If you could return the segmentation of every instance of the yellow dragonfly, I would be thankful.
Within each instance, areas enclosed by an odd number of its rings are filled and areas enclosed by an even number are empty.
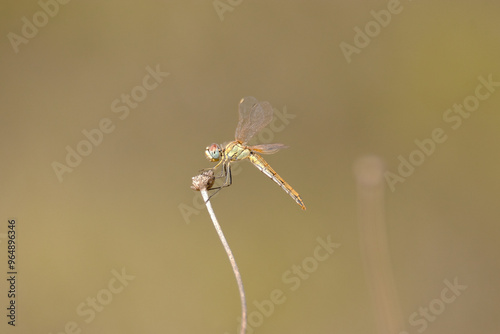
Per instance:
[[[260,102],[253,97],[244,97],[239,104],[239,120],[235,134],[235,140],[226,144],[220,145],[215,143],[206,148],[205,153],[206,157],[212,162],[220,162],[212,169],[215,169],[222,164],[222,174],[226,179],[222,186],[214,189],[219,189],[232,185],[231,167],[231,163],[247,159],[262,172],[277,183],[286,193],[290,195],[304,211],[306,208],[299,194],[271,168],[269,164],[264,160],[260,154],[272,154],[283,148],[288,147],[282,144],[266,144],[251,146],[247,146],[247,142],[257,133],[271,122],[273,118],[273,109],[270,103],[266,101]]]

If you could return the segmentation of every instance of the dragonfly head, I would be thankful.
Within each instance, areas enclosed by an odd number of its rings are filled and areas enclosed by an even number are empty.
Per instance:
[[[221,147],[217,144],[213,144],[208,147],[206,147],[205,154],[207,159],[211,161],[212,162],[219,161],[221,157]]]

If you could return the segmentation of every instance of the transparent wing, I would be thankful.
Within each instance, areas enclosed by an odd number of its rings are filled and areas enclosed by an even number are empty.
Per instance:
[[[239,120],[235,135],[235,139],[244,143],[248,142],[253,136],[272,121],[273,117],[273,109],[270,103],[265,101],[260,103],[255,97],[245,97],[240,101],[239,108]]]
[[[287,148],[289,147],[283,144],[276,143],[274,144],[265,144],[252,146],[248,147],[253,151],[263,154],[273,154],[275,153],[281,149]]]

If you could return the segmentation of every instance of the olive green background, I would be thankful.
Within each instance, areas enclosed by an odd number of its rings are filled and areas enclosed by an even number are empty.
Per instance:
[[[500,82],[500,5],[493,1],[400,1],[400,12],[348,61],[340,49],[341,42],[354,45],[355,29],[375,20],[370,12],[388,9],[388,1],[232,1],[231,10],[218,15],[212,1],[113,1],[69,1],[16,53],[7,34],[21,34],[24,16],[31,22],[41,7],[36,1],[4,2],[0,5],[1,56],[0,172],[0,293],[2,333],[62,333],[71,321],[84,333],[236,333],[240,304],[237,287],[227,257],[197,194],[190,189],[191,178],[201,169],[212,166],[202,153],[208,144],[232,140],[238,119],[237,106],[241,97],[253,95],[292,117],[279,131],[269,130],[271,140],[291,147],[265,159],[299,192],[308,208],[305,212],[271,181],[247,162],[240,162],[231,187],[220,192],[212,202],[242,273],[250,313],[277,288],[287,299],[262,320],[255,333],[376,333],[376,314],[369,287],[373,277],[365,273],[357,217],[357,189],[353,172],[354,161],[367,154],[379,155],[391,173],[398,173],[399,155],[407,159],[417,147],[414,141],[429,138],[434,129],[441,128],[447,137],[409,176],[385,192],[387,241],[404,331],[417,334],[422,327],[409,323],[410,315],[441,297],[445,279],[468,287],[427,325],[425,333],[497,333],[500,328],[499,218],[500,86],[455,130],[443,118],[447,110],[475,93],[480,76]],[[18,292],[17,327],[7,326],[6,238],[8,218],[17,219]],[[65,162],[67,145],[75,150],[79,142],[106,117],[115,127],[60,183],[51,164]],[[148,66],[170,74],[122,120],[111,108],[113,102],[142,84]],[[294,292],[282,277],[293,266],[311,262],[318,239],[328,237],[340,247],[308,275]],[[76,309],[89,298],[109,298],[106,305],[87,323]],[[110,295],[108,285],[118,271],[135,277],[119,292]]]

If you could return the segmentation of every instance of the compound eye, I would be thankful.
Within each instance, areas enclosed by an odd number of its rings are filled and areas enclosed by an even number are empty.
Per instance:
[[[207,158],[211,161],[217,161],[219,160],[221,155],[220,148],[217,144],[213,144],[206,148],[205,154]]]

